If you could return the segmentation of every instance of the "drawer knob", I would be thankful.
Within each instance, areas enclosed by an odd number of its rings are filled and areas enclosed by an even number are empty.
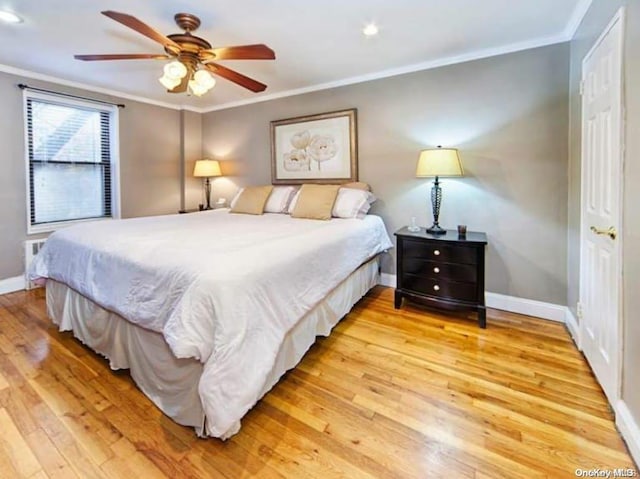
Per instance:
[[[434,267],[433,271],[436,273],[439,273],[440,272],[440,268],[438,267]]]
[[[440,251],[436,249],[435,251],[434,249],[434,255],[438,256],[439,254],[440,256]]]
[[[440,286],[438,285],[434,285],[433,289],[436,291],[439,291],[440,290]]]

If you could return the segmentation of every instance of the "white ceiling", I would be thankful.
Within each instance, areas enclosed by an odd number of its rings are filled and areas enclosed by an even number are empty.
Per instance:
[[[90,87],[96,91],[107,90],[157,103],[207,110],[357,81],[543,45],[569,40],[591,0],[166,0],[110,0],[97,2],[84,0],[1,0],[0,8],[14,11],[23,17],[24,22],[16,25],[0,24],[0,70],[10,71],[15,68]],[[276,61],[226,61],[220,63],[269,85],[265,93],[255,94],[223,79],[219,80],[215,88],[200,98],[166,92],[157,80],[164,62],[156,60],[95,62],[83,62],[72,59],[74,54],[109,53],[162,53],[162,46],[100,14],[100,10],[113,10],[131,14],[162,33],[179,33],[172,16],[178,12],[194,13],[202,19],[202,26],[195,34],[207,39],[215,46],[266,43],[276,52]],[[375,21],[381,30],[377,37],[367,38],[362,35],[363,25]]]

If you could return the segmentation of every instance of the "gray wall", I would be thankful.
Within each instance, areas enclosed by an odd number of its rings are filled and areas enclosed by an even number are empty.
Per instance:
[[[120,168],[122,217],[128,217],[172,213],[179,209],[180,185],[179,165],[180,151],[180,134],[179,111],[69,88],[0,72],[0,103],[2,110],[0,117],[0,166],[2,173],[0,177],[0,280],[20,275],[24,273],[23,252],[23,243],[27,236],[23,107],[22,91],[15,85],[19,83],[26,83],[32,86],[126,104],[126,108],[120,110]]]
[[[622,395],[636,422],[640,423],[640,338],[640,297],[637,293],[640,282],[640,216],[637,209],[640,204],[640,150],[640,64],[640,0],[594,0],[571,44],[570,117],[569,208],[569,254],[568,269],[569,279],[568,304],[574,311],[579,293],[579,259],[580,193],[581,101],[579,93],[582,60],[621,5],[626,7],[624,70],[625,94],[624,100],[626,113],[623,215],[622,235],[623,247],[623,386]]]
[[[120,171],[122,214],[123,218],[174,213],[178,211],[180,203],[180,179],[179,175],[180,141],[180,111],[125,100],[126,108],[120,110]]]
[[[218,187],[218,193],[230,197],[238,186],[271,183],[269,121],[348,108],[358,108],[360,179],[370,183],[379,200],[372,211],[381,215],[391,233],[416,216],[422,225],[430,224],[429,182],[413,177],[420,149],[441,145],[459,148],[467,176],[462,179],[445,179],[441,224],[449,229],[465,223],[472,230],[486,231],[489,236],[487,287],[489,291],[561,304],[566,303],[566,226],[569,51],[568,43],[425,71],[205,114],[203,120],[203,153],[222,160],[231,177]],[[394,273],[394,259],[388,258],[382,269]]]
[[[202,183],[201,179],[193,177],[193,172],[196,160],[202,158],[202,114],[187,111],[183,111],[183,125],[184,165],[185,208],[195,208],[198,204],[203,202]],[[212,202],[214,197],[212,193]]]

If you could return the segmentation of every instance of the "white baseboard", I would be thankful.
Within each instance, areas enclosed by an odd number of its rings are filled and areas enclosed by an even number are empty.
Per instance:
[[[580,328],[577,320],[570,308],[567,307],[566,310],[565,323],[567,328],[575,343],[579,350],[582,350],[581,343],[581,339]]]
[[[627,445],[636,465],[640,465],[640,427],[629,410],[626,404],[623,400],[617,401],[615,409],[616,413],[616,424],[621,434]]]
[[[536,317],[564,323],[566,319],[566,306],[549,303],[495,293],[487,292],[485,295],[487,307]]]
[[[568,308],[565,306],[533,300],[511,296],[496,293],[486,292],[485,297],[487,307],[536,317],[565,323]],[[381,273],[379,283],[380,285],[392,287],[396,287],[396,275]],[[575,328],[577,329],[577,322]]]
[[[17,291],[24,290],[25,288],[25,277],[21,275],[22,276],[18,276],[0,280],[0,294],[5,294]]]
[[[381,273],[380,275],[379,282],[380,285],[395,288],[396,286],[396,275],[389,274],[385,273]]]

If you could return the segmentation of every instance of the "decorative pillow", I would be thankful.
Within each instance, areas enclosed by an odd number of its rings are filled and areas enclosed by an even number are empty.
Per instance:
[[[357,218],[362,219],[370,209],[371,205],[376,199],[374,195],[365,190],[343,187],[339,189],[335,203],[332,210],[332,216],[340,218]]]
[[[364,182],[352,182],[350,183],[346,183],[341,185],[341,187],[346,188],[357,189],[366,191],[370,192],[371,188],[369,184]]]
[[[246,187],[240,192],[231,209],[231,213],[239,213],[259,215],[263,214],[265,205],[270,194],[274,186],[269,185],[267,186],[262,186]]]
[[[318,185],[304,184],[297,195],[298,197],[292,212],[291,216],[295,218],[303,218],[325,220],[331,219],[331,214],[339,189],[339,185]]]
[[[272,191],[266,203],[264,212],[269,213],[287,213],[290,201],[296,192],[296,187],[290,186],[274,186]]]

